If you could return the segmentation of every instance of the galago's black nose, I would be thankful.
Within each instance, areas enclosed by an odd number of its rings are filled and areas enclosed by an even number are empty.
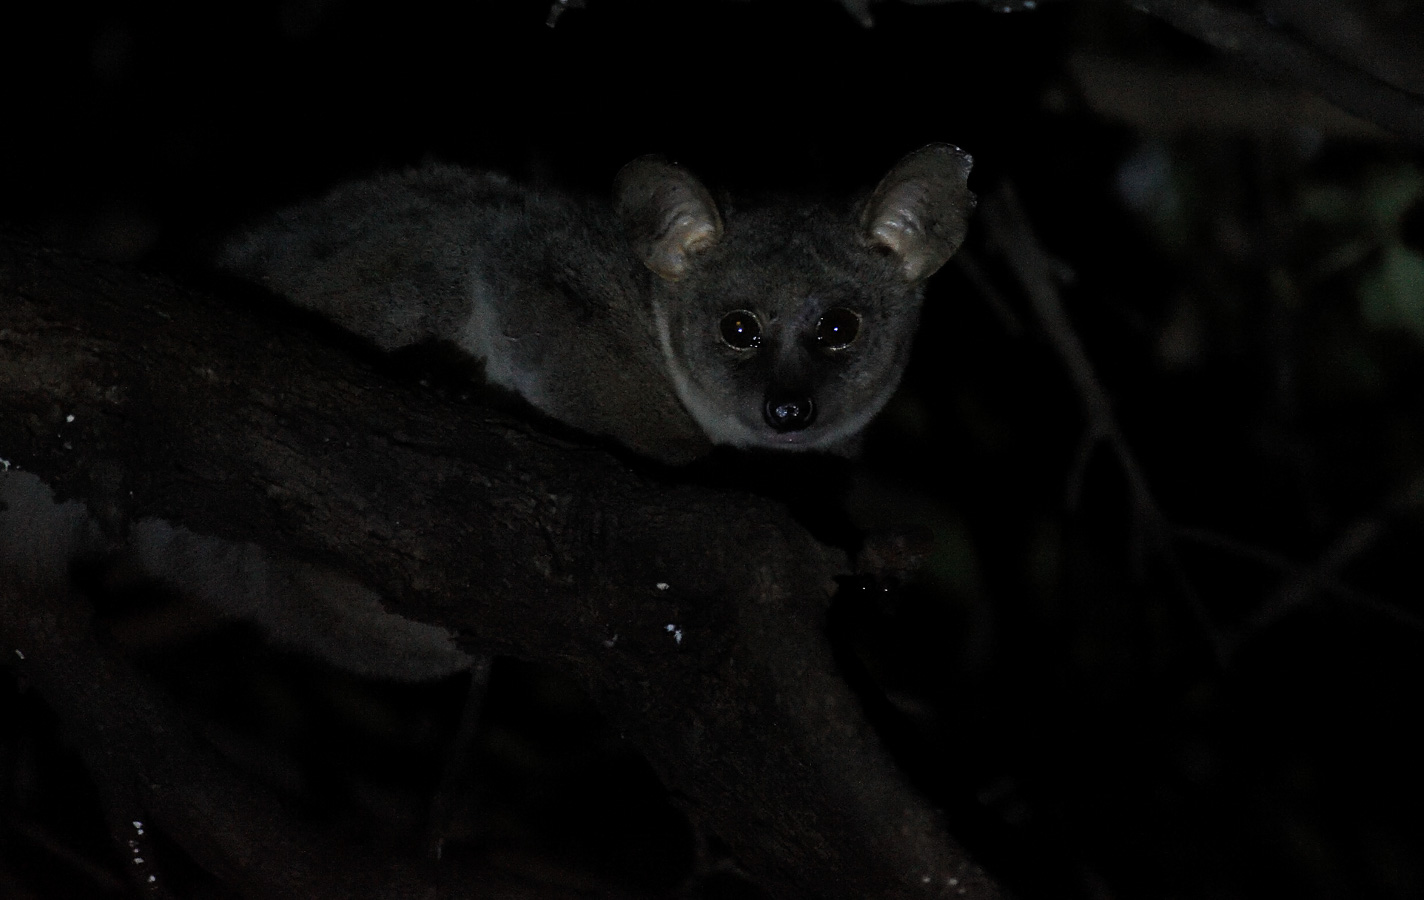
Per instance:
[[[774,429],[779,432],[798,431],[811,425],[815,417],[815,407],[810,397],[769,396],[764,407],[764,419]]]

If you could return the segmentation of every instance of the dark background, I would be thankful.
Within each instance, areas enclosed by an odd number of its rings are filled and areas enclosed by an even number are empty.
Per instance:
[[[591,2],[548,28],[542,2],[310,2],[15,4],[0,14],[5,100],[0,109],[0,222],[40,240],[201,282],[213,239],[253,215],[373,171],[439,158],[600,194],[623,161],[660,151],[717,184],[842,192],[875,181],[903,153],[937,139],[971,151],[980,196],[1012,183],[1043,243],[1064,267],[1063,299],[1158,504],[1149,510],[1127,488],[1120,460],[1101,446],[1087,456],[1081,398],[979,223],[963,255],[933,282],[905,388],[870,432],[863,460],[803,487],[806,510],[839,509],[862,528],[927,524],[936,537],[924,571],[887,601],[842,596],[834,611],[848,672],[910,773],[942,805],[986,864],[1028,898],[1424,897],[1423,740],[1416,734],[1424,686],[1418,553],[1424,450],[1424,167],[1416,150],[1302,102],[1273,117],[1223,116],[1264,88],[1253,76],[1123,4],[1062,2],[1007,16],[970,3],[877,6],[869,31],[834,3]],[[500,662],[479,753],[487,775],[469,845],[557,858],[652,892],[669,890],[691,865],[690,835],[643,765],[559,675]],[[302,760],[302,797],[329,813],[411,830],[459,705],[459,684],[420,689],[352,683],[230,631],[175,648],[141,647],[152,671]],[[7,780],[0,864],[18,896],[109,896],[119,892],[91,798],[38,703],[7,680],[0,745]],[[1168,83],[1174,102],[1139,114],[1113,113],[1110,99]],[[1082,75],[1105,58],[1122,65],[1095,91]],[[1169,78],[1207,73],[1224,92]]]

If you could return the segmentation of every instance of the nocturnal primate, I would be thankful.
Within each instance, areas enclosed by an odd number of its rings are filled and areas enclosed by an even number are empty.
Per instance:
[[[860,202],[806,202],[787,198],[720,205],[688,170],[653,156],[636,160],[618,172],[608,204],[523,187],[500,176],[440,164],[348,184],[323,199],[291,208],[232,242],[220,257],[223,267],[265,285],[389,351],[431,341],[446,341],[483,363],[485,376],[554,419],[664,461],[686,462],[718,443],[746,448],[844,450],[893,393],[904,369],[919,314],[924,283],[960,246],[974,199],[966,184],[972,158],[954,146],[934,143],[905,157]]]

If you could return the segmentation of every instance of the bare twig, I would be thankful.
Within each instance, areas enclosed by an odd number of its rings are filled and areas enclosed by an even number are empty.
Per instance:
[[[1028,299],[1033,312],[1067,370],[1087,415],[1087,443],[1080,451],[1074,472],[1084,467],[1093,445],[1098,442],[1107,445],[1117,460],[1127,482],[1140,537],[1173,570],[1176,587],[1211,644],[1219,661],[1225,658],[1222,638],[1210,615],[1191,586],[1181,566],[1171,540],[1172,526],[1157,502],[1146,477],[1117,422],[1112,405],[1063,306],[1055,278],[1056,263],[1040,245],[1012,188],[1006,184],[984,200],[981,214],[990,234],[990,240],[1009,263]],[[1072,479],[1082,479],[1079,471]]]
[[[1277,590],[1255,612],[1227,643],[1227,652],[1234,655],[1250,639],[1297,610],[1309,605],[1322,595],[1328,595],[1347,604],[1387,618],[1396,623],[1424,633],[1424,618],[1390,603],[1341,583],[1338,577],[1350,563],[1369,551],[1389,527],[1388,517],[1402,510],[1417,506],[1421,501],[1419,488],[1420,480],[1416,479],[1387,502],[1379,513],[1358,519],[1344,528],[1314,563],[1302,564],[1266,550],[1205,529],[1178,527],[1174,530],[1176,537],[1222,550],[1280,571],[1288,576]]]
[[[986,304],[1008,334],[1013,337],[1019,337],[1023,332],[1023,325],[1018,315],[974,257],[972,251],[962,250],[950,260],[966,277],[979,296]]]
[[[1318,591],[1348,605],[1374,613],[1413,630],[1424,632],[1424,618],[1409,612],[1392,603],[1345,584],[1314,567],[1266,549],[1211,530],[1186,526],[1177,526],[1174,532],[1177,539],[1216,549],[1234,556],[1252,561],[1291,577],[1291,581],[1279,593],[1288,593],[1298,601],[1292,609],[1310,601],[1311,596],[1303,591],[1291,590],[1290,585],[1307,582],[1313,583]],[[1270,618],[1271,622],[1278,621],[1288,610],[1282,609],[1281,614]],[[1232,649],[1237,651],[1244,640],[1244,634]]]
[[[1340,572],[1372,547],[1388,527],[1389,516],[1424,504],[1424,476],[1414,479],[1392,497],[1376,515],[1364,517],[1346,527],[1314,563],[1306,565],[1215,532],[1173,524],[1158,505],[1148,481],[1112,411],[1111,404],[1064,309],[1053,275],[1054,263],[1038,243],[1011,188],[1004,187],[984,200],[983,215],[991,240],[1012,267],[1036,317],[1069,372],[1088,419],[1085,433],[1067,477],[1067,497],[1071,506],[1080,491],[1089,459],[1096,448],[1106,444],[1122,469],[1146,549],[1159,555],[1175,574],[1178,589],[1210,639],[1219,661],[1225,663],[1247,640],[1323,594],[1424,632],[1424,618],[1339,582]],[[1176,554],[1175,539],[1213,547],[1257,562],[1289,575],[1282,585],[1233,636],[1223,634],[1192,588]]]
[[[1334,581],[1349,562],[1365,552],[1376,542],[1384,530],[1383,522],[1371,517],[1356,521],[1344,528],[1332,543],[1313,564],[1301,568],[1257,609],[1228,648],[1233,652],[1254,634],[1263,631],[1292,612],[1308,604]]]

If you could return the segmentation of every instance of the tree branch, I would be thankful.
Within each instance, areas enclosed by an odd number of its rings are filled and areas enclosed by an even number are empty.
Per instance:
[[[637,473],[607,454],[573,446],[458,403],[402,385],[303,333],[197,296],[171,283],[34,249],[0,246],[0,458],[41,478],[61,499],[80,498],[99,527],[118,540],[128,523],[155,516],[225,540],[259,543],[352,575],[382,592],[393,612],[456,631],[472,651],[511,655],[555,666],[587,686],[602,709],[644,754],[696,823],[728,844],[742,867],[777,898],[997,897],[997,889],[947,834],[940,818],[899,776],[837,672],[824,624],[828,593],[844,558],[815,543],[779,505],[753,496],[685,485],[661,472]],[[82,725],[93,712],[75,699],[85,686],[82,667],[51,666],[47,698]],[[24,636],[34,600],[0,581],[0,629],[9,642]],[[144,771],[139,756],[119,748],[107,777]],[[136,707],[127,720],[136,727],[147,713]],[[173,764],[205,782],[188,761]],[[138,692],[121,684],[115,697]]]
[[[1346,110],[1396,134],[1414,144],[1424,146],[1424,99],[1350,66],[1276,28],[1258,15],[1200,0],[1130,0],[1133,7],[1162,19],[1176,28],[1246,62],[1265,75],[1305,86]]]

